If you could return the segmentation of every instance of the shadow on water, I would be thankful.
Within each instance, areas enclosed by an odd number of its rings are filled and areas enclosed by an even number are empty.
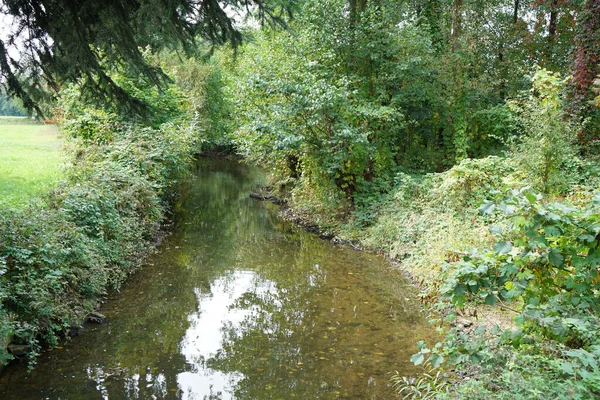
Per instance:
[[[63,347],[44,354],[33,373],[27,374],[23,366],[7,369],[0,381],[0,399],[138,399],[161,398],[203,399],[386,399],[394,397],[388,382],[392,371],[415,372],[408,360],[415,351],[415,341],[432,335],[414,298],[414,291],[383,258],[328,243],[279,219],[274,206],[249,199],[247,195],[261,183],[262,175],[258,170],[236,162],[221,160],[201,160],[196,177],[176,207],[173,234],[165,239],[146,267],[131,278],[119,293],[113,293],[102,310],[110,322],[101,326],[87,325],[79,336]]]

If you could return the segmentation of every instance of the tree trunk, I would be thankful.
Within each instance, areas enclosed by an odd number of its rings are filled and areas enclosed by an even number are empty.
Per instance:
[[[460,44],[459,40],[462,33],[462,8],[463,0],[454,0],[453,12],[452,27],[452,51],[454,52],[460,48]]]
[[[520,2],[520,0],[516,0],[514,1],[513,18],[513,24],[516,24],[518,20],[518,13]]]
[[[548,32],[549,36],[548,38],[549,42],[553,42],[556,40],[557,28],[557,15],[558,11],[557,8],[557,4],[558,0],[552,0],[551,5],[550,18],[548,28]]]

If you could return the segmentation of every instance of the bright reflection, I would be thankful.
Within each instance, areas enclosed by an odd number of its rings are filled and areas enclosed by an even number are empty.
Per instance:
[[[193,289],[198,300],[198,311],[188,316],[189,326],[181,342],[180,347],[181,354],[185,357],[192,370],[177,374],[177,381],[183,399],[201,399],[208,398],[233,399],[233,388],[243,377],[242,373],[216,371],[207,366],[207,361],[221,353],[223,346],[223,332],[227,329],[235,329],[252,313],[252,309],[239,309],[234,305],[245,293],[253,293],[257,295],[276,290],[275,284],[271,282],[263,282],[258,286],[256,273],[249,271],[237,271],[229,275],[214,281],[210,288],[210,293],[204,293],[198,288]]]

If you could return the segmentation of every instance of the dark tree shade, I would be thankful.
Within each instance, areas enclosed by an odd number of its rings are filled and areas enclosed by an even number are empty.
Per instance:
[[[138,104],[108,76],[103,66],[126,65],[159,86],[165,79],[163,72],[147,64],[140,49],[149,46],[154,49],[165,47],[177,47],[187,51],[193,48],[198,37],[214,45],[229,42],[235,47],[241,43],[242,38],[232,15],[253,13],[262,22],[283,24],[284,12],[288,17],[294,0],[273,1],[263,0],[0,0],[0,14],[14,21],[12,32],[0,38],[0,81],[9,95],[21,98],[25,107],[41,114],[37,103],[48,89],[57,91],[62,83],[82,79],[85,92],[105,101],[116,101],[130,108],[143,108],[143,104]]]

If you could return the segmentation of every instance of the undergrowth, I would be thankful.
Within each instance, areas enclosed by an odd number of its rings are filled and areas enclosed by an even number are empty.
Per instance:
[[[0,347],[0,360],[4,363],[13,357],[5,350],[8,343],[27,345],[31,361],[44,346],[56,345],[59,339],[72,325],[80,322],[86,313],[92,310],[98,297],[111,288],[118,288],[125,278],[137,268],[151,249],[176,184],[188,169],[195,149],[194,144],[195,130],[193,124],[173,126],[169,124],[155,129],[125,124],[117,131],[112,130],[112,139],[102,144],[84,145],[78,139],[72,142],[72,165],[66,173],[66,178],[43,197],[22,208],[5,208],[0,211],[0,340],[5,345]]]
[[[112,77],[125,85],[134,97],[147,103],[158,113],[148,119],[122,115],[109,107],[100,108],[83,100],[78,84],[64,86],[54,112],[68,141],[68,164],[63,179],[44,194],[20,208],[0,208],[0,364],[5,364],[15,357],[8,350],[11,344],[25,346],[31,368],[43,347],[54,346],[97,305],[98,298],[111,289],[118,289],[127,276],[138,268],[152,249],[178,184],[190,169],[194,155],[208,147],[211,141],[204,129],[214,119],[204,107],[203,97],[208,89],[218,90],[219,83],[212,80],[210,68],[203,68],[201,74],[189,75],[187,85],[195,84],[195,89],[184,94],[182,81],[162,91],[127,71],[111,71]],[[185,66],[191,68],[191,60]]]

